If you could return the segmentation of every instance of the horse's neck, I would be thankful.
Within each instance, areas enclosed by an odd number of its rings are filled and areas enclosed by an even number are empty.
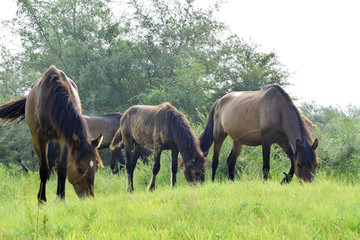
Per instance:
[[[296,116],[298,115],[294,112],[292,112],[293,117],[292,118],[288,118],[284,123],[284,127],[286,135],[292,148],[295,149],[296,140],[300,140],[303,139],[308,140],[309,136],[306,130],[305,128],[304,130],[304,125],[302,121],[301,120],[301,116]]]

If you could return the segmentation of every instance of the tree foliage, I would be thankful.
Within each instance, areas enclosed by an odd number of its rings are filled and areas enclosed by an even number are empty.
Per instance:
[[[287,85],[288,72],[279,61],[275,52],[265,53],[259,52],[258,46],[250,41],[245,41],[238,36],[231,33],[226,25],[215,18],[214,13],[220,9],[222,3],[217,3],[206,9],[195,7],[195,0],[131,0],[116,7],[110,0],[17,0],[18,9],[15,19],[7,26],[21,38],[22,50],[16,54],[7,54],[6,47],[2,52],[2,64],[0,71],[2,103],[14,97],[26,94],[32,84],[53,63],[76,82],[85,113],[96,114],[124,111],[131,105],[140,104],[157,104],[168,101],[187,114],[194,123],[200,121],[198,112],[206,113],[215,100],[230,91],[260,89],[269,84],[276,83],[282,85]]]
[[[18,12],[13,27],[20,36],[24,50],[22,59],[27,68],[40,74],[52,63],[64,70],[79,86],[81,99],[88,113],[102,113],[125,109],[131,105],[140,103],[149,104],[157,104],[166,101],[172,102],[185,111],[192,117],[196,117],[196,108],[200,106],[209,107],[216,98],[230,91],[237,90],[255,90],[272,83],[287,84],[288,73],[279,62],[275,53],[259,53],[255,44],[243,41],[236,35],[230,35],[227,26],[215,19],[214,14],[221,7],[218,3],[207,9],[196,8],[193,0],[175,0],[171,1],[159,0],[132,0],[121,6],[126,12],[115,15],[108,0],[60,0],[54,1],[18,0]]]
[[[321,162],[320,167],[329,172],[334,172],[339,175],[342,176],[346,174],[354,176],[357,176],[360,170],[360,109],[354,106],[349,106],[347,109],[343,110],[332,107],[319,106],[314,103],[310,104],[305,104],[301,106],[302,112],[312,121],[317,125],[317,130],[314,134],[319,138],[321,146],[318,150],[318,152]]]

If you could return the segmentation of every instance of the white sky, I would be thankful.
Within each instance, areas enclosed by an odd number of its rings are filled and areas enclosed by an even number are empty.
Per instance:
[[[265,52],[275,50],[281,61],[289,70],[292,74],[288,81],[293,85],[285,88],[290,95],[298,98],[300,103],[314,101],[319,105],[331,105],[345,108],[349,103],[360,107],[360,0],[303,0],[299,1],[283,0],[228,0],[222,6],[220,13],[216,14],[217,18],[230,26],[232,32],[245,39],[251,39],[262,47],[258,49]],[[13,0],[0,0],[0,20],[8,19],[15,15],[16,6]],[[214,0],[197,0],[198,5],[205,6],[214,3]]]
[[[297,97],[300,103],[314,101],[320,105],[331,105],[345,108],[349,103],[360,107],[360,0],[303,0],[299,1],[289,0],[228,0],[223,6],[217,18],[230,26],[232,31],[245,39],[251,39],[256,43],[261,45],[260,50],[266,52],[275,50],[282,64],[286,66],[292,74],[288,81],[294,85],[284,88],[291,95]],[[210,3],[214,0],[200,0],[201,4]]]

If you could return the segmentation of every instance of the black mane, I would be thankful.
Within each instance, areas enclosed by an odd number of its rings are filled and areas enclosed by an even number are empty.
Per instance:
[[[268,89],[272,88],[275,89],[281,94],[288,104],[292,109],[295,113],[300,124],[299,128],[300,126],[301,135],[306,138],[306,140],[310,141],[309,144],[313,143],[312,142],[312,138],[310,134],[309,130],[304,121],[299,111],[293,102],[290,96],[285,92],[283,88],[278,85],[271,85],[267,87],[264,89]]]
[[[271,85],[266,88],[266,89],[273,88],[277,90],[283,97],[295,113],[300,124],[299,128],[300,126],[301,135],[303,139],[300,139],[301,143],[302,146],[300,150],[303,157],[304,160],[305,158],[305,163],[309,166],[311,166],[311,162],[309,162],[313,159],[317,159],[314,151],[312,148],[313,140],[310,133],[308,128],[305,123],[299,111],[288,94],[281,87],[277,85]]]
[[[181,146],[187,146],[187,150],[191,152],[201,156],[203,154],[199,147],[198,140],[195,135],[195,134],[192,129],[188,120],[185,115],[178,111],[171,104],[167,103],[166,105],[168,109],[167,111],[169,119],[170,126],[172,134],[176,136],[176,138]]]
[[[70,89],[70,85],[66,85],[67,83],[70,84],[64,74],[60,74],[56,69],[50,69],[44,77],[46,84],[49,84],[51,91],[50,95],[53,99],[51,105],[51,114],[55,125],[62,137],[64,137],[66,142],[72,146],[74,145],[73,138],[73,134],[76,133],[81,142],[80,155],[79,160],[86,152],[93,152],[94,150],[90,143],[88,136],[88,129],[87,124],[85,120],[82,115],[80,106],[76,106],[72,99],[72,93]]]

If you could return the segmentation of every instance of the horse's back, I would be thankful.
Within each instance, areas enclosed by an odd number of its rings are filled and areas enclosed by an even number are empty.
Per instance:
[[[144,105],[136,105],[129,108],[123,115],[120,121],[120,126],[123,139],[131,139],[135,141],[139,144],[147,148],[153,149],[155,141],[156,141],[162,136],[166,136],[168,131],[168,126],[166,122],[166,111],[164,111],[167,106],[161,105],[152,106]]]
[[[222,131],[228,134],[232,139],[237,140],[241,140],[245,141],[244,144],[251,145],[258,145],[260,124],[261,96],[259,96],[258,92],[232,92],[219,99],[215,112],[214,119],[215,124],[214,127],[215,137],[217,133]]]
[[[260,145],[261,143],[262,134],[270,128],[275,128],[281,121],[282,114],[281,113],[286,107],[287,103],[283,99],[282,95],[277,86],[271,86],[260,91],[238,92],[232,92],[226,95],[219,100],[214,118],[218,124],[214,126],[221,129],[222,127],[224,132],[230,135],[232,139],[241,141],[247,145]]]

